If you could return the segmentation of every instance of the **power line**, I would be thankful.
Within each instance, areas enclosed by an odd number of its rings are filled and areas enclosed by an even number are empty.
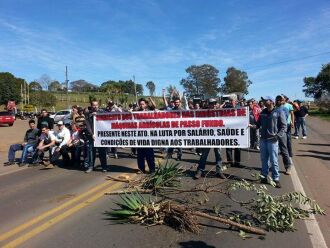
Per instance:
[[[328,52],[325,52],[317,54],[306,56],[303,57],[290,59],[281,61],[268,64],[257,66],[246,68],[243,70],[248,70],[261,68],[270,66],[282,64],[290,62],[298,61],[310,58],[324,55],[329,54],[330,54],[330,51],[326,51]]]

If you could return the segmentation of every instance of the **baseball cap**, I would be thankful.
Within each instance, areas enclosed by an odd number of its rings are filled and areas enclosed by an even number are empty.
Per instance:
[[[263,98],[261,99],[267,101],[268,100],[272,101],[274,104],[275,101],[273,97],[269,96],[264,96],[260,98]]]
[[[63,121],[60,121],[56,124],[59,126],[60,125],[64,125]]]

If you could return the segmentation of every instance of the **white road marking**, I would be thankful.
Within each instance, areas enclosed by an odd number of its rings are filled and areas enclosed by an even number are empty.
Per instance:
[[[320,248],[327,248],[327,245],[318,223],[316,219],[314,214],[312,214],[309,219],[304,221],[306,225],[308,233],[310,234],[310,239],[313,247]],[[293,166],[291,172],[291,177],[293,184],[294,190],[298,192],[300,192],[306,195],[304,189],[296,171],[295,166]]]

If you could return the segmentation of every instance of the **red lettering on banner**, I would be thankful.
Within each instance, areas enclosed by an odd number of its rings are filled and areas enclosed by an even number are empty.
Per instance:
[[[197,128],[195,127],[200,127],[200,121],[198,120],[192,120],[190,121],[180,121],[180,127],[190,127],[190,128],[192,127]]]
[[[194,111],[182,111],[182,118],[189,118],[194,117]]]
[[[151,121],[149,122],[140,122],[139,124],[139,128],[170,128],[170,122],[168,121],[162,121],[164,122],[160,121],[156,122]]]
[[[179,121],[172,121],[171,123],[171,127],[174,128],[178,128],[179,126]]]
[[[224,123],[223,120],[202,120],[202,127],[224,127]]]
[[[96,118],[97,121],[112,120],[119,120],[121,119],[121,115],[119,114],[110,114],[108,115],[97,115]]]
[[[237,116],[246,116],[246,109],[244,108],[240,109],[237,109]]]
[[[216,110],[210,109],[193,111],[195,110],[179,111],[172,111],[144,112],[122,113],[113,113],[97,115],[96,118],[97,121],[126,120],[134,120],[132,119],[140,120],[163,119],[170,119],[197,118],[202,118],[223,117],[244,116],[248,115],[245,108],[241,108],[239,109],[222,109]]]
[[[136,129],[137,127],[137,122],[114,122],[116,123],[111,123],[111,128],[114,129]]]
[[[130,113],[126,113],[128,114],[122,114],[121,116],[123,121],[124,120],[132,120],[133,119],[133,115]]]

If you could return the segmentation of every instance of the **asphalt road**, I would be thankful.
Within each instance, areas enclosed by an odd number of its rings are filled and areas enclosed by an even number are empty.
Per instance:
[[[298,231],[285,233],[268,233],[264,241],[253,235],[248,239],[244,240],[239,237],[237,232],[229,229],[225,226],[209,221],[203,221],[204,227],[201,234],[180,233],[166,226],[145,227],[137,225],[116,225],[107,219],[104,213],[114,207],[115,196],[105,196],[104,193],[121,187],[120,184],[105,180],[107,175],[97,171],[89,174],[74,169],[58,168],[46,170],[41,167],[19,169],[15,165],[11,168],[0,167],[0,247],[154,247],[290,247],[294,246],[307,247],[313,247],[311,240],[312,234],[307,230],[305,221],[298,221],[296,226]],[[296,154],[295,159],[297,173],[301,179],[306,193],[317,200],[324,209],[329,210],[329,196],[326,189],[329,189],[329,149],[329,130],[326,125],[313,121],[308,139],[295,141]],[[243,169],[233,168],[227,168],[226,174],[232,181],[242,179],[253,180],[252,173],[257,172],[260,165],[259,153],[251,151],[242,151]],[[135,177],[136,160],[128,157],[128,150],[121,150],[120,159],[109,158],[108,162],[111,166],[110,175],[117,176],[124,174]],[[2,163],[6,154],[6,147],[9,143],[19,141],[23,134],[27,124],[19,120],[12,129],[4,127],[0,129],[0,135],[9,139],[4,139],[0,147],[0,159]],[[223,206],[224,211],[235,208],[240,212],[240,206],[236,206],[223,195],[213,194],[209,197],[209,206],[218,205]],[[274,189],[269,187],[276,195],[294,190],[292,177],[281,174],[282,189]],[[323,235],[328,243],[329,216],[318,218]],[[185,152],[182,164],[189,167],[197,162],[198,156]],[[183,180],[185,185],[191,187],[202,180],[196,181],[187,176]],[[208,169],[212,168],[214,159],[213,152],[210,152]],[[312,155],[316,149],[324,159],[314,156],[299,156],[303,155]],[[209,177],[207,182],[216,182],[221,179]],[[309,148],[312,144],[322,144],[313,149]],[[318,173],[313,172],[316,167]]]

